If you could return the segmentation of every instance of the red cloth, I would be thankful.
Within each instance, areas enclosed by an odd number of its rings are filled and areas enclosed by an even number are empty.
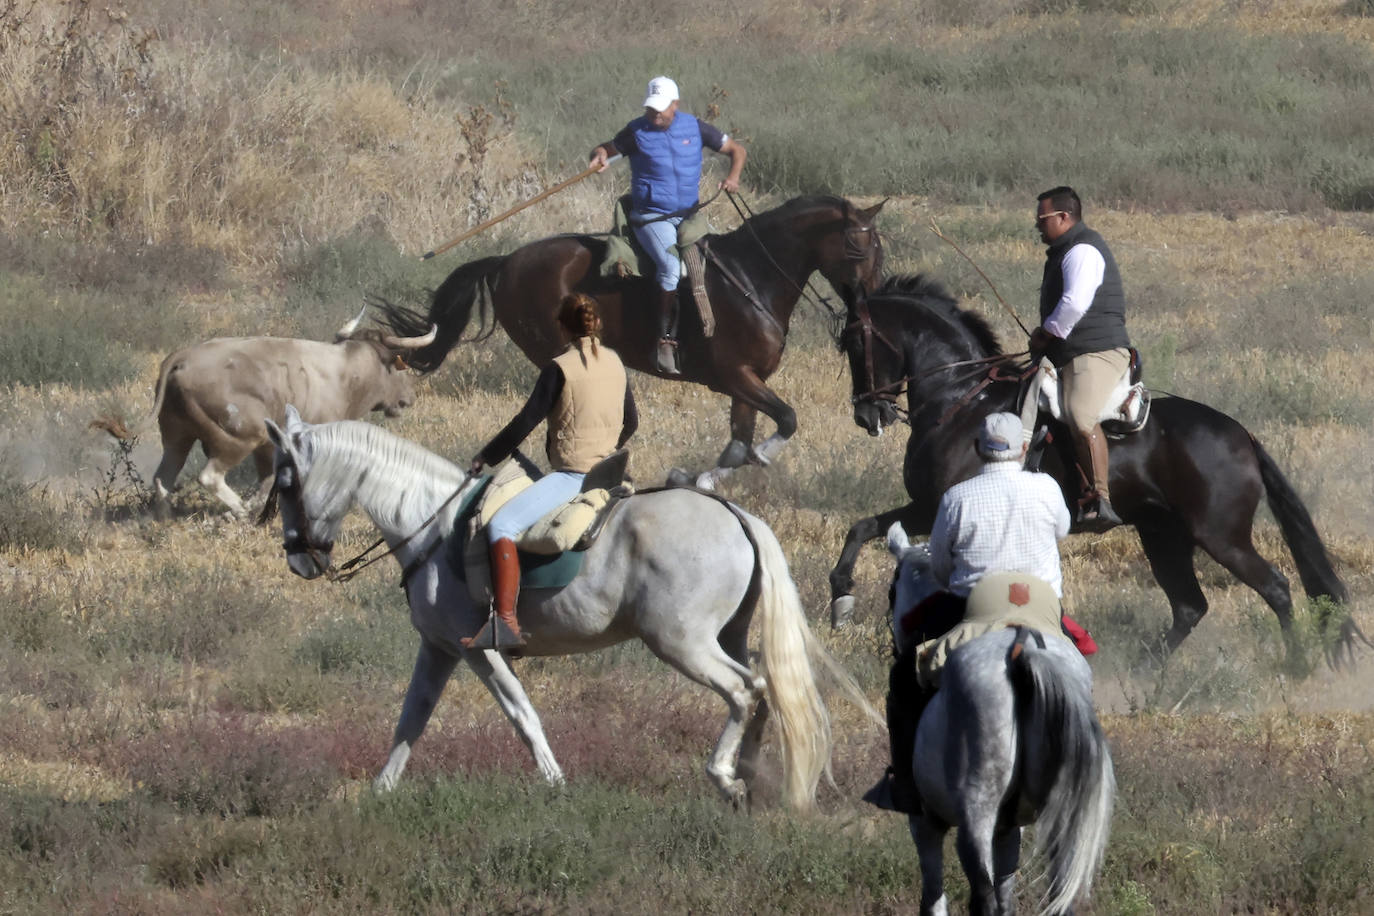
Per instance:
[[[1098,646],[1087,630],[1080,625],[1065,613],[1061,617],[1061,626],[1079,651],[1085,656],[1090,656],[1098,651]]]

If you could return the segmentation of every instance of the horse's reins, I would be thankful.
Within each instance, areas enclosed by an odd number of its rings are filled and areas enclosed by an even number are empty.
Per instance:
[[[804,286],[797,284],[772,255],[767,245],[759,236],[749,220],[757,216],[742,195],[727,191],[727,196],[746,227],[763,252],[767,260],[784,280],[792,286],[801,296],[824,310],[836,324],[843,320],[844,312],[832,306],[830,299],[817,291],[808,276]],[[844,258],[851,261],[864,261],[868,256],[869,251],[875,243],[881,248],[881,242],[874,226],[847,226],[844,231],[845,241]],[[857,239],[860,233],[867,234],[872,233],[872,239],[866,247],[861,247]]]

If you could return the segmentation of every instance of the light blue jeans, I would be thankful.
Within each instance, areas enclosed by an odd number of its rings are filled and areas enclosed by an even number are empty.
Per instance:
[[[553,471],[538,480],[510,500],[498,510],[488,526],[489,544],[504,538],[515,540],[545,515],[558,506],[569,501],[579,493],[585,474],[571,471]]]
[[[656,267],[656,280],[662,290],[671,291],[678,289],[681,272],[680,260],[677,254],[677,228],[684,218],[655,219],[653,214],[636,214],[632,217],[632,225],[637,237]],[[655,221],[638,225],[634,220],[646,216]]]

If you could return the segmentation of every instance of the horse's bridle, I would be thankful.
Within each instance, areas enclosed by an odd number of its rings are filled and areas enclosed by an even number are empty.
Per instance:
[[[370,566],[392,555],[424,531],[463,490],[467,482],[474,476],[469,472],[463,483],[435,509],[433,513],[410,534],[385,551],[369,558],[369,554],[386,542],[384,538],[379,538],[356,556],[338,567],[334,567],[329,557],[334,547],[334,541],[316,542],[310,538],[308,519],[299,482],[299,471],[293,459],[288,456],[285,465],[278,470],[266,504],[259,518],[259,524],[265,524],[274,512],[279,499],[283,497],[290,501],[295,511],[296,518],[305,522],[289,537],[284,538],[282,545],[287,554],[304,553],[310,557],[329,581],[339,583],[348,581]],[[400,586],[404,588],[411,574],[428,560],[444,540],[442,535],[425,548],[403,569]]]
[[[829,298],[815,291],[808,277],[805,286],[797,284],[778,263],[749,220],[758,215],[740,195],[727,191],[727,196],[741,218],[742,226],[748,229],[752,238],[757,242],[765,257],[778,274],[804,297],[809,294],[833,319],[842,320],[842,313],[831,306]],[[881,260],[882,250],[881,236],[875,225],[845,226],[843,255],[847,261],[860,262],[866,260],[875,247]],[[860,294],[868,292],[861,288]],[[880,261],[877,269],[882,269]],[[846,220],[850,217],[846,211]]]
[[[874,325],[864,291],[860,290],[854,298],[854,308],[855,318],[845,326],[845,334],[858,327],[864,360],[866,391],[853,397],[852,403],[857,404],[867,401],[886,401],[899,417],[903,413],[897,400],[904,391],[908,378],[903,378],[883,386],[877,386],[875,377],[873,343],[875,339],[881,342],[898,357],[902,357],[902,351],[894,344]]]
[[[1000,363],[1019,354],[1001,354],[941,364],[920,373],[903,376],[885,385],[877,386],[874,365],[873,340],[878,340],[900,358],[903,354],[901,349],[890,341],[873,322],[866,296],[861,293],[855,297],[854,308],[855,318],[845,326],[846,333],[857,327],[860,333],[864,359],[867,390],[851,397],[851,402],[856,405],[867,402],[886,402],[900,420],[907,421],[906,411],[899,404],[898,398],[906,392],[909,383],[950,369],[989,365],[989,371],[972,389],[958,400],[938,421],[941,425],[970,402],[987,386],[997,381],[1022,381],[1038,368],[1034,363],[1024,372],[1004,372]]]
[[[312,540],[309,533],[309,525],[299,481],[299,471],[293,459],[288,456],[285,462],[276,472],[268,499],[259,517],[259,524],[265,524],[275,513],[279,501],[284,499],[292,505],[296,519],[302,522],[283,541],[282,546],[287,555],[304,553],[313,560],[327,578],[334,579],[338,572],[329,559],[334,547],[334,541],[319,543]]]

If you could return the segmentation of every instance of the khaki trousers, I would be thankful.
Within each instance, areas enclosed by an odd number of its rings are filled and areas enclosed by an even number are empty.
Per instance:
[[[1093,433],[1115,387],[1128,370],[1130,357],[1128,348],[1118,348],[1110,350],[1079,355],[1060,369],[1063,405],[1076,432],[1085,439]]]

